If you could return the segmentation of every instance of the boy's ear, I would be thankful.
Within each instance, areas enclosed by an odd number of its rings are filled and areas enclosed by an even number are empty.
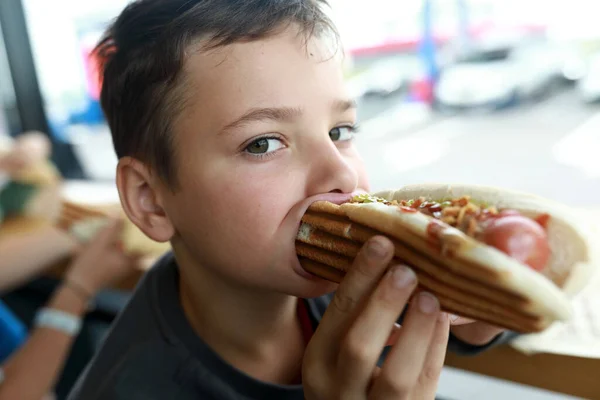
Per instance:
[[[122,206],[129,219],[144,233],[153,240],[160,242],[167,242],[172,238],[175,232],[174,227],[170,220],[164,211],[158,188],[147,166],[138,160],[130,157],[124,157],[119,162],[117,169],[117,185]]]

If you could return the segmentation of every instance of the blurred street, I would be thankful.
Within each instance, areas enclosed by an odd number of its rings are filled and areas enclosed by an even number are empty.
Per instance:
[[[476,113],[442,116],[435,114],[430,120],[412,129],[404,128],[407,111],[397,112],[391,109],[364,123],[357,140],[368,168],[374,190],[430,181],[488,184],[528,191],[577,206],[600,206],[600,158],[597,153],[600,149],[600,108],[584,104],[573,90],[567,90],[541,102],[494,113]]]

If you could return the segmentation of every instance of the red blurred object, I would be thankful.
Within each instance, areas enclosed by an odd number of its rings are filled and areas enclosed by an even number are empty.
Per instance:
[[[433,104],[434,96],[434,82],[430,79],[425,77],[411,82],[409,92],[413,100],[421,102],[428,104]]]
[[[101,88],[98,64],[96,60],[92,55],[93,47],[83,46],[82,49],[82,53],[86,77],[86,82],[89,96],[94,100],[98,101],[100,97]]]

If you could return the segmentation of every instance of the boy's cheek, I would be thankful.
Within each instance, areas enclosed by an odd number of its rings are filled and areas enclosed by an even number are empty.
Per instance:
[[[241,192],[234,194],[230,192],[222,196],[208,197],[200,195],[196,201],[192,199],[181,205],[174,205],[175,211],[178,215],[176,225],[186,226],[185,230],[190,234],[199,235],[198,240],[221,235],[223,241],[229,241],[236,240],[239,244],[246,243],[250,245],[267,241],[267,235],[275,233],[287,211],[281,208],[281,193],[261,192],[263,193]]]

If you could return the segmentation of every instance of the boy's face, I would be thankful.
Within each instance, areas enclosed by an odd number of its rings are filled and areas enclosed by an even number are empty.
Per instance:
[[[195,52],[185,66],[192,98],[175,127],[175,146],[181,190],[174,194],[166,190],[160,194],[166,214],[179,236],[178,245],[189,257],[223,278],[246,286],[277,291],[304,297],[317,296],[333,289],[331,284],[313,277],[302,270],[295,254],[295,238],[301,217],[309,204],[324,195],[332,194],[338,202],[353,192],[369,190],[365,169],[352,140],[352,127],[356,121],[355,109],[345,89],[340,56],[334,57],[321,40],[314,38],[308,42],[292,28],[264,40],[235,44],[209,52]]]

